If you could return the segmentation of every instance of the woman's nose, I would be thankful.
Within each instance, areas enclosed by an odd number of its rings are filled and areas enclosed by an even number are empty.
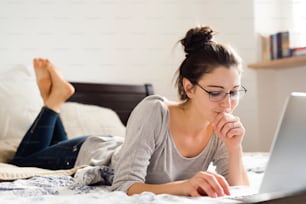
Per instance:
[[[231,110],[232,102],[231,98],[229,94],[228,94],[220,101],[220,105],[223,109],[224,107],[224,112],[227,112]]]

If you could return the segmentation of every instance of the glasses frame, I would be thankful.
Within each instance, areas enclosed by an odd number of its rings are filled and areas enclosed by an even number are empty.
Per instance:
[[[228,92],[218,91],[209,91],[207,90],[198,83],[196,81],[195,85],[197,85],[197,86],[208,94],[210,100],[214,102],[218,102],[224,100],[228,94],[231,100],[240,100],[245,94],[246,96],[247,90],[244,86],[241,85],[240,87],[243,89],[236,90],[240,93],[245,93],[241,96],[240,94],[239,97],[240,98],[234,99],[232,98],[231,93],[234,93],[231,91],[227,93]],[[223,92],[224,94],[223,98],[219,100],[212,100],[212,93],[214,93],[215,92]]]

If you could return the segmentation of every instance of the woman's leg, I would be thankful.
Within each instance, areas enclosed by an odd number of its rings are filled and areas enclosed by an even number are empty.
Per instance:
[[[73,168],[78,154],[83,142],[87,139],[88,135],[79,137],[63,141],[53,145],[49,146],[44,149],[29,156],[20,158],[15,157],[12,163],[18,166],[29,167],[36,167],[55,170],[62,169],[68,169]]]
[[[57,70],[57,69],[52,63],[45,59],[44,63],[46,70],[49,72],[52,84],[51,89],[48,96],[44,101],[45,106],[59,113],[61,105],[70,97],[70,96],[74,94],[74,88],[70,83],[63,79],[63,78]]]
[[[64,141],[68,139],[66,132],[61,119],[60,117],[57,117],[56,123],[55,124],[53,137],[51,143],[51,145],[55,144],[59,142]]]
[[[68,139],[64,128],[61,120],[57,113],[46,107],[42,107],[41,111],[23,138],[16,152],[15,157],[26,157],[34,153],[42,150],[51,145],[53,145]]]
[[[38,87],[45,105],[31,127],[26,134],[21,143],[12,162],[21,166],[34,166],[46,168],[46,167],[54,169],[62,168],[62,159],[67,164],[68,163],[64,160],[68,158],[69,162],[73,165],[80,146],[84,140],[83,138],[70,141],[66,141],[67,137],[63,126],[57,112],[58,112],[62,103],[74,93],[74,89],[71,84],[64,80],[57,71],[55,67],[47,60],[39,59],[34,59],[34,65]],[[72,154],[69,149],[73,148]],[[65,143],[68,146],[64,146]],[[68,168],[72,167],[68,165]]]
[[[52,142],[55,129],[55,125],[58,118],[58,113],[55,112],[50,109],[43,107],[41,111],[23,138],[19,146],[16,151],[15,158],[23,158],[40,151],[44,149],[49,146]],[[61,133],[65,135],[65,132]],[[58,133],[59,135],[59,131],[57,131]]]
[[[18,166],[31,166],[49,169],[67,169],[73,167],[77,157],[80,147],[87,137],[81,137],[69,140],[67,140],[67,137],[60,119],[57,113],[45,107],[43,107],[40,113],[28,131],[21,142],[13,159],[11,162],[12,163]]]
[[[59,112],[60,107],[66,100],[68,98],[74,93],[74,87],[69,83],[65,80],[62,77],[58,72],[56,67],[50,62],[46,59],[37,58],[33,60],[34,69],[35,71],[37,84],[45,106],[54,111]],[[54,132],[51,144],[55,144],[60,141],[66,140],[67,138],[64,128],[61,121],[60,117],[57,117],[54,128]]]

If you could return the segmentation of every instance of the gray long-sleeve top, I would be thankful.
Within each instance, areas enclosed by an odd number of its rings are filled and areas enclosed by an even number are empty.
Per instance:
[[[187,158],[181,155],[177,149],[170,133],[169,126],[169,112],[166,99],[156,95],[146,97],[134,110],[129,119],[127,126],[125,140],[119,153],[113,157],[113,165],[115,174],[113,184],[111,190],[121,190],[127,192],[130,186],[136,183],[159,184],[180,180],[188,179],[195,175],[198,171],[206,171],[211,161],[216,167],[216,171],[225,177],[228,175],[228,154],[225,144],[215,135],[212,136],[209,142],[202,152],[196,156],[191,158]]]

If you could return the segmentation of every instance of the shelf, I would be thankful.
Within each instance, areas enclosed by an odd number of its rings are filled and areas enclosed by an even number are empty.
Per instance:
[[[256,63],[252,64],[249,64],[248,67],[255,69],[265,69],[269,68],[270,69],[287,68],[291,68],[305,65],[306,67],[306,56],[301,56],[303,57],[293,57],[280,59],[263,62]]]

